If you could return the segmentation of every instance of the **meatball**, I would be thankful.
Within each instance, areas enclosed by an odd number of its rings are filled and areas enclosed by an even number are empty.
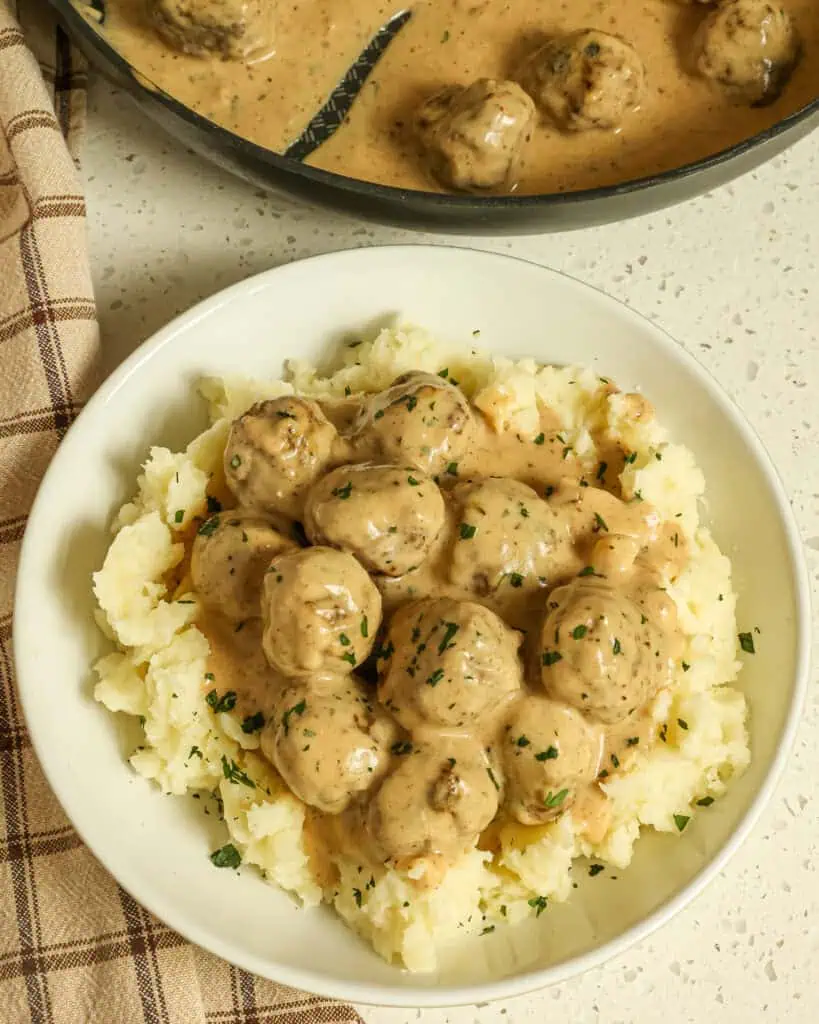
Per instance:
[[[297,677],[314,674],[348,674],[369,655],[380,623],[381,601],[379,592],[364,569],[351,555],[325,547],[314,547],[286,553],[275,559],[264,576],[262,607],[264,627],[262,643],[270,665],[284,675]]]
[[[481,79],[466,87],[452,86],[430,97],[419,109],[416,116],[416,131],[425,158],[434,177],[445,186],[464,191],[506,188],[514,185],[514,172],[523,146],[529,140],[534,122],[535,108],[529,96],[515,82]]]
[[[422,600],[404,605],[393,616],[380,660],[379,699],[402,725],[410,731],[421,724],[457,728],[485,721],[510,697],[518,692],[523,681],[518,652],[522,637],[490,610],[478,604],[440,598]]]
[[[225,59],[240,60],[248,58],[255,51],[263,51],[268,42],[259,0],[149,0],[149,15],[157,32],[169,45],[186,54],[202,57],[214,54]]]
[[[258,403],[233,422],[224,453],[224,467],[227,484],[241,504],[255,509],[278,511],[295,519],[300,519],[305,493],[330,461],[337,432],[316,402],[302,398],[284,397]]]
[[[785,87],[800,56],[800,45],[798,35],[790,16],[782,5],[764,0],[720,0],[716,7],[706,15],[696,35],[695,44],[698,68],[701,74],[725,87],[740,101],[756,106],[773,102]]]
[[[451,738],[431,745],[405,744],[397,766],[384,780],[370,803],[365,825],[375,848],[382,858],[406,867],[419,857],[438,857],[450,862],[472,847],[477,837],[493,819],[499,807],[498,780],[481,746],[475,741]]]
[[[278,702],[275,715],[261,733],[261,751],[275,766],[289,788],[304,803],[330,814],[337,814],[344,810],[355,796],[370,788],[387,768],[394,727],[385,716],[379,715],[362,684],[351,677],[334,681],[335,685],[321,688],[301,684],[287,688]]]
[[[324,476],[310,491],[305,510],[305,526],[308,537],[315,543],[324,543],[351,553],[370,571],[391,576],[401,576],[423,562],[444,525],[446,505],[436,484],[415,467],[363,465],[341,467]]]
[[[455,530],[449,575],[452,582],[482,597],[502,587],[520,591],[535,589],[552,581],[572,559],[571,541],[566,519],[555,512],[531,487],[510,478],[492,477],[475,482],[458,485],[453,494],[459,505],[459,520]]]
[[[644,68],[640,57],[630,44],[618,36],[591,29],[585,29],[550,40],[529,56],[521,69],[520,80],[543,113],[565,130],[582,131],[590,129],[619,130],[628,113],[638,107],[644,87]]]
[[[503,748],[506,806],[513,817],[523,824],[530,825],[544,823],[571,807],[579,788],[593,781],[597,775],[603,747],[603,731],[590,724],[576,709],[542,697],[527,697],[518,705],[510,722]]]
[[[469,445],[474,425],[471,409],[461,390],[438,375],[412,371],[397,378],[392,386],[374,397],[364,412],[357,432],[374,437],[383,457],[390,462],[407,463],[433,475],[442,473],[465,452]]]
[[[670,683],[675,662],[680,652],[680,637],[672,616],[673,603],[659,590],[652,588],[632,599],[627,593],[600,580],[583,578],[552,592],[542,631],[541,678],[546,692],[555,699],[564,701],[597,722],[612,724],[622,721],[652,698],[658,690]],[[657,625],[661,606],[666,620]]]
[[[226,617],[235,621],[259,617],[261,613],[260,598],[264,574],[274,557],[281,553],[296,549],[298,545],[278,531],[269,519],[250,512],[230,511],[211,517],[202,524],[194,541],[191,557],[191,572],[194,588],[206,606],[222,612]]]

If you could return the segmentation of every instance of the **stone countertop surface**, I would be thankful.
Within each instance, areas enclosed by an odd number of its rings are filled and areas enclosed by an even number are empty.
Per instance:
[[[449,238],[366,225],[268,196],[200,160],[145,119],[128,98],[95,77],[91,80],[89,134],[84,158],[92,265],[108,371],[169,319],[220,288],[281,263],[327,251],[371,244],[440,242],[508,253],[559,269],[608,292],[660,324],[699,359],[743,410],[769,450],[788,490],[806,546],[816,608],[819,561],[819,131],[756,172],[693,202],[625,223],[572,233],[519,238]],[[684,913],[629,952],[580,977],[529,996],[493,1004],[445,1010],[361,1009],[368,1024],[490,1024],[561,1021],[577,1024],[641,1024],[645,1022],[731,1024],[815,1024],[819,1016],[819,702],[812,687],[792,757],[774,797],[751,836],[720,877]]]

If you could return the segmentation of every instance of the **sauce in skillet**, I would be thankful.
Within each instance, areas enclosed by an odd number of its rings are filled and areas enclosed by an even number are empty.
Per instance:
[[[516,78],[523,57],[541,38],[591,28],[621,36],[632,46],[644,68],[645,82],[638,105],[615,130],[564,131],[538,114],[513,175],[493,190],[532,193],[566,191],[608,185],[674,168],[717,152],[768,127],[819,96],[819,6],[812,0],[782,0],[801,40],[802,57],[778,99],[764,106],[751,106],[697,71],[695,48],[696,31],[709,9],[700,3],[677,0],[555,0],[539,4],[506,0],[413,0],[411,18],[388,47],[341,127],[308,158],[310,164],[354,178],[414,189],[439,189],[442,185],[419,154],[417,133],[411,127],[420,104],[439,89],[483,79]],[[107,0],[105,26],[99,30],[148,82],[237,134],[280,153],[297,138],[374,34],[403,7],[385,0],[304,0],[255,8],[250,0],[167,0],[159,6],[184,13],[172,43],[158,33],[146,0]],[[197,10],[207,26],[233,13],[232,29],[246,16],[249,27],[246,37],[187,35],[190,10]],[[180,44],[197,52],[180,52]]]

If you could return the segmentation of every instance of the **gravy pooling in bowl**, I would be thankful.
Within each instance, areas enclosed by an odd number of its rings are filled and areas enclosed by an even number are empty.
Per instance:
[[[513,2],[506,0],[419,0],[410,5],[411,15],[386,48],[339,128],[306,158],[309,164],[353,178],[409,189],[549,193],[611,185],[672,169],[710,156],[769,127],[819,96],[819,9],[813,0],[721,0],[719,5],[683,0]],[[103,34],[149,83],[236,134],[274,151],[285,152],[300,136],[374,36],[403,9],[384,0],[315,0],[266,6],[250,0],[107,0]],[[603,108],[619,107],[614,118],[577,119],[570,111],[601,99]],[[495,156],[491,169],[473,167],[488,139]],[[761,90],[734,87],[750,65]],[[460,96],[464,87],[481,82],[478,95]],[[557,75],[557,103],[549,99]],[[423,105],[433,97],[432,117]]]

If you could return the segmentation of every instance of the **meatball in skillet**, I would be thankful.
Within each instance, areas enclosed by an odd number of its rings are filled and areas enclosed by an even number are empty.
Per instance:
[[[433,176],[445,186],[464,191],[509,189],[515,185],[515,168],[524,145],[529,139],[534,123],[534,103],[515,82],[480,79],[466,87],[452,86],[430,97],[419,109],[416,116],[416,130],[425,160]]]
[[[697,66],[702,75],[717,82],[739,101],[755,106],[761,106],[774,101],[785,87],[800,56],[799,38],[791,17],[782,5],[768,0],[721,0],[705,17],[696,35]]]
[[[521,68],[518,78],[544,114],[565,131],[582,131],[592,129],[617,131],[621,128],[629,113],[639,106],[644,86],[645,73],[642,61],[635,49],[621,37],[592,29],[585,29],[550,40],[529,56]]]
[[[149,0],[148,7],[150,18],[158,34],[170,45],[183,53],[201,57],[213,55],[229,60],[246,60],[253,52],[264,48],[263,9],[260,0]]]

